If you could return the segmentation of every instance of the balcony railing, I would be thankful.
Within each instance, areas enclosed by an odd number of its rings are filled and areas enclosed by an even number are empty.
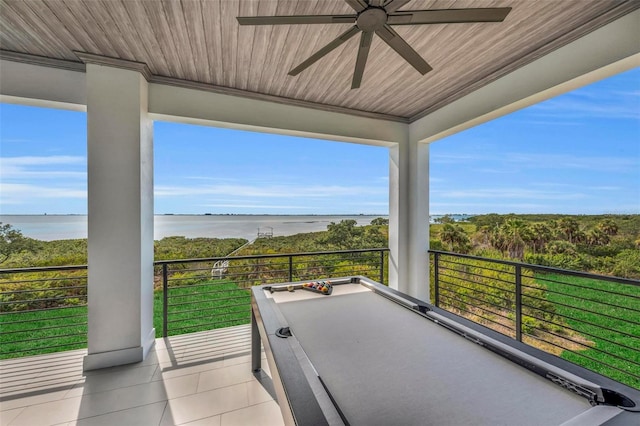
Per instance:
[[[312,279],[335,275],[364,275],[382,282],[386,281],[387,248],[359,250],[177,260],[155,262],[154,293],[154,323],[158,337],[199,331],[248,323],[250,318],[250,287],[257,284]],[[19,357],[87,347],[87,265],[75,266],[8,269],[0,269],[0,359]]]
[[[500,260],[431,250],[431,292],[434,304],[442,308],[480,323],[501,333],[564,358],[575,363],[634,387],[640,388],[640,281]]]
[[[263,255],[200,259],[162,261],[156,262],[156,267],[161,270],[162,284],[162,303],[155,306],[162,306],[162,324],[156,323],[156,328],[165,336],[249,323],[250,319],[250,287],[258,284],[310,280],[331,276],[363,275],[385,283],[387,248],[324,252]]]
[[[632,386],[640,387],[640,281],[596,275],[520,263],[435,251],[431,251],[431,285],[434,304],[478,322],[530,345],[538,347]],[[155,306],[154,321],[158,337],[192,332],[248,323],[250,316],[250,287],[257,284],[315,279],[330,276],[362,275],[386,283],[388,249],[358,250],[160,261],[155,263]],[[10,358],[87,347],[87,287],[86,266],[59,267],[10,269],[0,270],[0,358]]]
[[[87,346],[87,265],[74,266],[8,269],[0,270],[0,359],[24,356],[82,348]]]

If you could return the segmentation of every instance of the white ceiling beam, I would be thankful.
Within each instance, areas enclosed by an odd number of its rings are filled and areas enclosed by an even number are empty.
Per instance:
[[[149,111],[153,119],[263,132],[382,146],[390,146],[406,138],[409,124],[330,111],[326,111],[264,100],[252,99],[205,91],[153,83],[150,84]]]
[[[567,92],[618,73],[640,66],[640,10],[637,10],[541,58],[410,124],[410,140],[429,143]]]
[[[149,83],[149,113],[153,119],[176,122],[272,133],[382,146],[390,146],[406,138],[409,124],[400,122],[312,108],[238,96],[157,83]],[[82,111],[86,111],[86,76],[83,63],[81,69],[66,69],[60,66],[44,66],[26,62],[21,57],[19,62],[8,58],[0,60],[0,102]],[[114,64],[119,69],[127,64]],[[108,62],[99,64],[103,66],[110,66]]]
[[[28,63],[2,59],[0,63],[0,102],[81,111],[86,111],[86,75],[83,70],[74,71],[55,67],[36,65]]]

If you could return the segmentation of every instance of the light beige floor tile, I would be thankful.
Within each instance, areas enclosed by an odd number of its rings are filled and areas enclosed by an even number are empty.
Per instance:
[[[0,426],[7,426],[13,420],[22,412],[24,408],[15,408],[17,409],[13,409],[4,411],[0,411]]]
[[[84,380],[83,380],[70,389],[68,391],[64,396],[64,398],[70,398],[81,397],[84,393]]]
[[[52,381],[44,380],[40,383],[37,378],[33,381],[26,381],[20,384],[16,383],[15,385],[11,386],[0,385],[0,397],[6,401],[34,397],[38,397],[50,393],[54,393],[58,397],[60,392],[64,396],[68,390],[73,389],[73,387],[82,382],[82,378],[76,377],[67,381]]]
[[[198,384],[198,392],[201,392],[246,382],[252,380],[254,377],[249,364],[238,364],[209,371],[201,372]]]
[[[172,379],[165,382],[155,382],[97,393],[92,393],[78,397],[36,405],[31,405],[16,417],[12,424],[23,425],[31,425],[54,424],[92,417],[114,412],[165,401],[170,397],[179,397],[195,392],[198,376],[196,375]]]
[[[153,377],[152,376],[152,381],[164,380],[177,377],[198,373],[223,367],[222,361],[214,361],[216,362],[202,363],[182,367],[164,363],[160,364]]]
[[[28,406],[9,424],[12,426],[32,426],[36,425],[40,426],[51,425],[72,421],[77,418],[82,402],[82,398],[71,398]]]
[[[131,426],[154,425],[158,425],[165,409],[166,401],[157,403],[120,411],[110,413],[103,415],[83,419],[76,421],[76,426]]]
[[[237,356],[231,355],[227,355],[224,359],[223,363],[225,367],[240,364],[246,363],[250,363],[251,361],[251,356],[250,354],[248,355],[243,355]]]
[[[170,399],[164,414],[161,425],[181,424],[217,415],[227,411],[239,409],[248,405],[247,390],[245,384],[241,384],[199,393],[181,398]]]
[[[270,396],[255,379],[250,368],[250,325],[235,327],[157,340],[147,359],[140,363],[89,372],[83,375],[81,362],[87,350],[68,352],[11,360],[0,360],[0,379],[11,386],[0,386],[0,396],[7,396],[7,387],[12,394],[25,396],[6,400],[0,404],[0,426],[8,424],[40,425],[111,424],[147,424],[135,420],[146,419],[156,424],[157,416],[162,416],[163,424],[194,422],[192,426],[203,425],[220,426],[221,414],[270,400]]]
[[[4,360],[0,363],[0,371],[10,367],[12,369],[27,366],[49,365],[60,362],[65,362],[71,359],[82,359],[87,353],[87,349],[81,349],[77,350],[67,351],[41,355],[23,357]]]
[[[251,405],[259,404],[273,400],[271,396],[259,382],[254,378],[252,381],[246,382],[248,394],[248,404]]]
[[[136,385],[150,382],[157,368],[156,364],[155,365],[143,366],[118,367],[112,370],[108,369],[100,370],[99,374],[91,374],[86,376],[84,382],[81,386],[83,387],[83,394],[99,392]]]
[[[150,351],[146,359],[139,364],[142,365],[152,365],[162,363],[175,363],[179,357],[175,354],[165,349],[158,348],[152,351]]]
[[[179,426],[220,426],[221,418],[220,414],[215,416],[210,417],[203,419],[197,420],[193,422],[192,422],[185,423]]]
[[[197,387],[199,380],[199,374],[192,374],[185,376],[181,376],[164,380],[163,383],[168,399],[173,399],[197,393]]]
[[[263,403],[234,411],[222,414],[221,419],[221,426],[250,426],[254,425],[259,426],[284,426],[284,424],[279,406],[273,401]]]
[[[0,385],[4,388],[8,386],[13,386],[17,382],[29,381],[37,378],[41,376],[44,371],[44,367],[40,367],[29,370],[14,370],[8,369],[0,373]]]
[[[198,379],[197,374],[171,379],[123,388],[100,393],[90,394],[83,396],[83,406],[77,418],[83,418],[136,407],[168,400],[170,398],[176,398],[195,393]]]
[[[40,404],[58,400],[63,399],[68,390],[63,390],[61,391],[54,391],[36,395],[28,396],[20,398],[9,399],[4,401],[0,404],[0,410],[8,410],[21,407],[25,407],[30,406],[36,404]]]

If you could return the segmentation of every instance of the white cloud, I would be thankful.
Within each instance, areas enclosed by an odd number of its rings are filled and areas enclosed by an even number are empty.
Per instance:
[[[1,182],[0,185],[0,198],[3,204],[24,204],[36,202],[39,199],[87,199],[87,191],[83,188],[59,187],[48,187],[30,184],[10,183]]]
[[[565,119],[572,118],[598,118],[621,119],[640,119],[640,113],[638,96],[631,92],[626,93],[622,96],[612,96],[610,93],[608,97],[605,93],[592,93],[587,95],[586,92],[569,94],[559,98],[549,100],[532,106],[528,109],[528,113],[535,116],[551,116],[555,117],[560,116]]]
[[[87,176],[86,169],[78,172],[77,168],[86,165],[86,158],[79,156],[23,156],[21,157],[0,157],[0,177],[4,180],[48,179],[60,179],[86,180]],[[56,169],[50,169],[53,165]]]
[[[504,159],[505,162],[516,164],[520,167],[534,168],[575,169],[584,169],[596,171],[623,172],[633,170],[637,170],[639,158],[619,157],[583,157],[575,155],[555,154],[536,154],[506,153]]]
[[[534,190],[519,188],[497,188],[493,189],[476,189],[464,190],[432,191],[432,195],[444,198],[477,199],[522,199],[545,200],[573,200],[586,198],[586,195],[576,192],[566,192]]]
[[[541,154],[527,153],[505,152],[498,158],[494,156],[481,154],[477,155],[452,155],[434,156],[432,161],[442,164],[466,164],[471,163],[484,164],[484,167],[477,169],[478,172],[489,173],[503,173],[510,170],[504,168],[511,166],[520,170],[525,169],[581,169],[585,170],[624,173],[630,171],[637,170],[640,159],[640,153],[636,156],[625,157],[603,156],[595,157],[561,154]],[[487,163],[494,167],[486,167]]]
[[[34,166],[49,165],[69,165],[74,164],[79,165],[86,164],[86,158],[81,156],[22,156],[20,157],[0,157],[0,164],[3,168],[6,167]]]

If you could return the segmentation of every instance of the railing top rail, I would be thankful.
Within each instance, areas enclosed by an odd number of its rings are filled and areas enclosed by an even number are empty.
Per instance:
[[[555,273],[585,278],[589,278],[604,281],[613,282],[630,285],[640,286],[640,280],[596,274],[578,271],[566,270],[559,268],[530,264],[499,259],[494,259],[458,253],[435,250],[428,250],[429,253],[445,255],[469,259],[495,263],[513,266],[520,266],[531,270],[548,273]]]
[[[162,260],[154,261],[154,265],[205,262],[225,260],[233,259],[236,260],[245,260],[269,258],[295,257],[306,256],[312,256],[336,254],[359,253],[389,251],[389,248],[372,248],[368,249],[344,250],[333,251],[315,252],[280,253],[276,254],[257,255],[235,256],[228,256],[205,258],[182,259],[170,260]]]
[[[0,269],[0,274],[11,273],[16,273],[39,272],[48,272],[70,270],[87,270],[87,265],[68,265],[66,266],[55,266],[39,267],[17,268]]]
[[[233,259],[239,259],[238,260],[286,257],[312,256],[337,254],[354,253],[379,252],[389,251],[389,248],[371,248],[369,249],[341,250],[335,251],[313,252],[282,253],[278,254],[238,256],[228,256],[204,258],[179,259],[169,260],[160,260],[154,261],[154,265],[159,266],[171,264],[204,262]],[[11,273],[44,272],[48,272],[68,270],[84,270],[89,267],[86,265],[69,265],[67,266],[35,267],[23,268],[14,268],[0,269],[0,274]]]

